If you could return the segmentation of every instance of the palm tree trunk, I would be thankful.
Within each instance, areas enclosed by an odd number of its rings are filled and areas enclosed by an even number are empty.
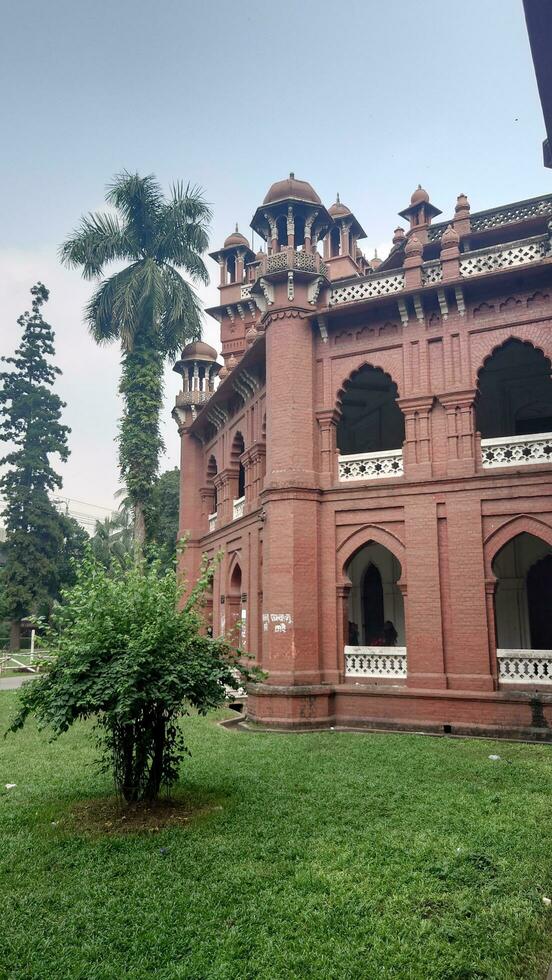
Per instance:
[[[134,509],[134,516],[133,533],[135,549],[140,552],[143,551],[146,539],[146,533],[145,510],[144,506],[142,502],[136,502]]]
[[[158,473],[160,455],[164,447],[160,432],[160,415],[163,397],[163,359],[155,347],[154,336],[142,338],[141,343],[123,354],[120,391],[124,399],[124,410],[121,422],[119,441],[119,457],[122,474],[126,482],[129,498],[134,509],[134,538],[136,550],[141,552],[147,536],[147,510],[155,480]]]

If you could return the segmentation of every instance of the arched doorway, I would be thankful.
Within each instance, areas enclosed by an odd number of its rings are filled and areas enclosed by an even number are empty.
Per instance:
[[[402,571],[400,562],[387,548],[377,542],[370,542],[359,549],[347,563],[345,570],[351,584],[348,599],[348,635],[345,650],[345,671],[347,675],[388,678],[401,678],[406,676],[406,638],[403,594],[398,584]]]
[[[226,631],[232,634],[232,642],[239,643],[243,642],[244,624],[242,610],[242,573],[240,565],[237,561],[233,567],[230,577],[226,601],[227,608],[226,613]]]
[[[523,532],[513,538],[503,546],[494,559],[492,568],[497,580],[495,596],[495,616],[499,678],[504,683],[552,683],[552,549],[546,542],[532,534]]]

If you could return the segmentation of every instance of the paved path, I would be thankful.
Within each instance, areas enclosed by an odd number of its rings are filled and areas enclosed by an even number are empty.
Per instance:
[[[19,688],[23,684],[32,679],[36,675],[26,674],[21,675],[13,675],[2,677],[0,677],[0,691],[5,690],[11,690]]]

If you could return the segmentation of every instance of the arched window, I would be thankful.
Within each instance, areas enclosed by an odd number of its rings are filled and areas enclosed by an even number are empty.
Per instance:
[[[217,502],[217,490],[214,479],[217,474],[217,464],[215,456],[211,455],[208,462],[206,478],[207,478],[207,485],[212,488],[213,493],[212,506],[212,512],[216,513],[218,509]]]
[[[243,504],[242,499],[245,495],[245,470],[242,462],[241,457],[245,449],[244,440],[242,434],[238,431],[235,435],[232,443],[231,454],[231,465],[235,475],[233,478],[233,510],[234,518],[243,516]]]
[[[332,228],[329,234],[330,240],[330,247],[329,251],[330,257],[335,257],[339,256],[340,252],[340,231],[338,226]]]
[[[531,344],[512,339],[496,350],[485,363],[478,376],[478,395],[476,407],[476,424],[483,439],[488,439],[537,433],[552,432],[552,385],[550,360]]]
[[[397,583],[401,576],[401,564],[387,548],[377,542],[370,542],[356,552],[346,566],[346,572],[352,585],[349,595],[349,631],[348,642],[353,645],[373,647],[388,646],[406,647],[404,606],[402,593]]]
[[[401,449],[404,439],[404,418],[397,402],[397,388],[391,378],[380,369],[366,365],[353,375],[345,386],[341,400],[341,417],[337,431],[337,443],[341,455],[376,452]]]
[[[234,283],[236,278],[236,265],[235,256],[229,255],[226,261],[227,266],[228,280],[229,283]]]
[[[498,649],[552,650],[552,549],[548,544],[532,534],[524,532],[511,539],[499,552],[493,561],[493,571],[497,579],[495,598],[495,613]]]
[[[286,248],[288,243],[287,220],[286,215],[280,215],[276,220],[277,229],[278,237],[278,242],[279,248]]]

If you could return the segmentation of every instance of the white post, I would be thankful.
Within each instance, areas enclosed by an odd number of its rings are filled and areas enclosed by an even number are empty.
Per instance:
[[[34,663],[33,662],[34,653],[35,645],[35,630],[34,627],[31,631],[30,655],[30,664]]]

